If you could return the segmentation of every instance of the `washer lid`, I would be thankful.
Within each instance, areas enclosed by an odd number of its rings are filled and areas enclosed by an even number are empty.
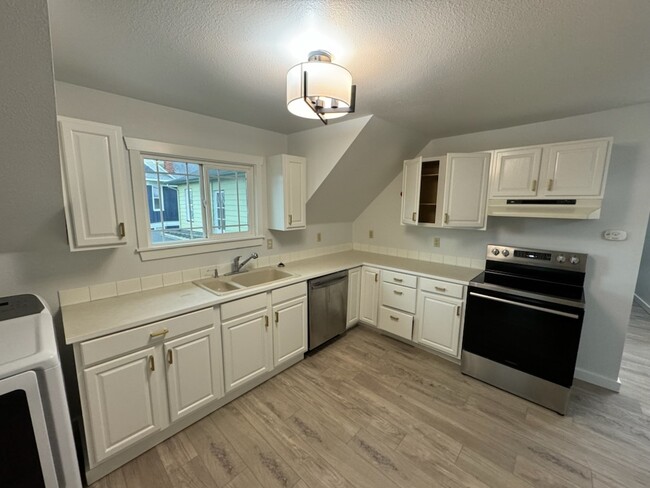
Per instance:
[[[0,298],[0,317],[3,317],[0,321],[0,379],[29,370],[38,370],[47,369],[59,364],[58,354],[51,315],[41,300],[33,295],[22,295],[13,297]]]

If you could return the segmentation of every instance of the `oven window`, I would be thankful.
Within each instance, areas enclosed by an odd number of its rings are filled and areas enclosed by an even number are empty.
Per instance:
[[[466,309],[466,316],[464,330],[463,349],[488,359],[569,388],[572,384],[584,310],[482,289],[470,287]]]
[[[26,393],[22,390],[16,390],[0,396],[0,451],[0,486],[16,488],[34,488],[45,487],[40,464]]]

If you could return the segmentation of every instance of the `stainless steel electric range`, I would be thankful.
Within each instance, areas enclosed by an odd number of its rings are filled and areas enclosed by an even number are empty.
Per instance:
[[[566,413],[572,384],[584,313],[584,298],[583,287],[586,268],[587,254],[523,248],[500,245],[487,245],[486,271],[469,283],[461,360],[461,372],[537,403],[562,414]]]

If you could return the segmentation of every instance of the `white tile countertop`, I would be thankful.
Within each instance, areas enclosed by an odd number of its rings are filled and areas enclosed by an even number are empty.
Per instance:
[[[375,266],[386,269],[410,273],[420,276],[436,278],[465,285],[482,271],[477,269],[443,264],[359,251],[348,251],[292,262],[282,269],[295,275],[289,278],[239,290],[223,295],[216,295],[191,283],[187,283],[61,307],[66,343],[72,344],[208,307],[310,279],[327,274],[364,265]]]

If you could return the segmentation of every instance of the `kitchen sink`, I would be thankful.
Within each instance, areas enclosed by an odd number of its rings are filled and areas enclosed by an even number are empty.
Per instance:
[[[261,268],[240,274],[228,277],[230,281],[245,287],[249,287],[263,284],[295,276],[288,272],[276,269],[277,268]]]
[[[219,278],[209,278],[207,279],[199,280],[192,282],[195,284],[209,291],[211,291],[217,294],[222,294],[238,290],[243,288],[243,286],[233,283],[229,281],[225,281]]]
[[[295,276],[294,274],[281,270],[269,267],[270,268],[261,268],[232,275],[215,278],[210,278],[193,281],[194,284],[214,293],[220,295],[234,292],[241,289],[248,288]]]

